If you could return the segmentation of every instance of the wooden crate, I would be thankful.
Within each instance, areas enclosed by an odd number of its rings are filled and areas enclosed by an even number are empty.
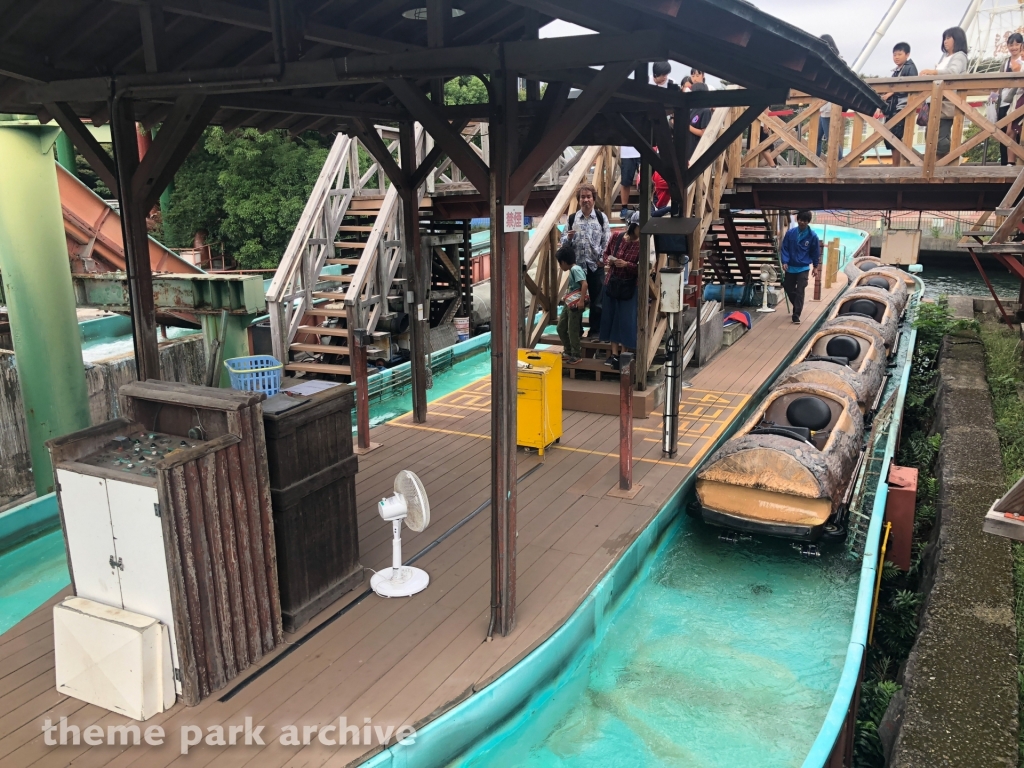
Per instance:
[[[295,632],[322,609],[363,582],[363,569],[359,562],[359,544],[355,487],[358,458],[353,454],[352,415],[354,386],[340,385],[309,396],[293,405],[283,400],[287,395],[279,395],[273,400],[283,402],[286,410],[274,413],[268,404],[264,419],[268,456],[284,629],[289,632]]]
[[[122,418],[48,442],[58,483],[62,472],[157,490],[160,546],[164,553],[181,698],[188,705],[194,705],[227,683],[284,641],[261,404],[263,395],[153,381],[128,384],[120,390]],[[148,477],[114,467],[87,465],[88,458],[109,447],[115,437],[140,433],[181,436],[188,444],[152,462],[156,476]],[[75,593],[81,592],[80,576],[89,574],[89,567],[71,555],[76,534],[68,535],[69,500],[58,493]],[[122,607],[148,615],[147,610],[125,603]]]

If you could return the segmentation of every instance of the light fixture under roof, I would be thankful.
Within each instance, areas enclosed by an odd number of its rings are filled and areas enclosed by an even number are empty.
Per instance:
[[[426,21],[428,13],[427,8],[423,7],[408,10],[403,12],[402,16],[408,19],[423,21]],[[453,18],[459,17],[465,15],[465,11],[454,7],[451,10],[451,14]]]

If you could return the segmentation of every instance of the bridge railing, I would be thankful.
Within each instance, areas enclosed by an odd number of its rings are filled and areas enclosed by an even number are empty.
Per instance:
[[[891,118],[844,112],[840,106],[794,92],[784,109],[769,109],[754,123],[743,153],[743,168],[756,168],[774,163],[782,173],[819,177],[826,181],[862,173],[864,168],[894,166],[896,157],[903,168],[896,175],[902,178],[945,178],[956,173],[949,169],[964,166],[999,165],[997,145],[1005,146],[1011,162],[1024,162],[1024,147],[1015,134],[1007,130],[1024,117],[1024,106],[1015,108],[1016,96],[1006,117],[992,121],[987,113],[988,97],[1004,88],[1020,88],[1024,96],[1024,74],[994,74],[872,79],[867,81],[882,97],[895,92],[907,94],[907,105]],[[892,151],[884,154],[879,151],[885,141]],[[806,173],[788,170],[800,166]]]

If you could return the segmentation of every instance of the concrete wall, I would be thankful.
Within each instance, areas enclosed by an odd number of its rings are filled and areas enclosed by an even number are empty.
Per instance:
[[[0,505],[30,492],[34,488],[21,392],[14,353],[8,350],[0,350]],[[92,424],[98,424],[118,416],[117,392],[122,385],[135,380],[134,356],[126,355],[85,365],[91,418]],[[165,379],[200,384],[204,378],[206,362],[201,335],[163,344],[160,350],[161,370]]]
[[[1018,712],[1016,635],[1010,542],[981,531],[988,506],[1005,491],[1000,449],[985,372],[984,349],[974,332],[962,332],[943,340],[935,429],[943,438],[935,472],[940,484],[936,527],[922,566],[923,590],[926,595],[917,640],[901,673],[902,689],[893,698],[880,731],[890,756],[889,768],[918,768],[922,766],[1017,766]]]

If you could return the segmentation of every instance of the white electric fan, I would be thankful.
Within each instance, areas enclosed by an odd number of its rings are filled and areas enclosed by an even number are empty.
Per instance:
[[[383,520],[392,522],[393,531],[393,567],[376,572],[371,578],[370,586],[381,597],[401,597],[413,595],[424,590],[429,585],[429,575],[421,569],[402,565],[401,527],[403,519],[411,531],[422,532],[430,522],[429,505],[424,487],[417,475],[404,469],[396,477],[394,484],[395,495],[382,499],[378,504],[378,511]]]
[[[762,306],[756,311],[759,313],[772,313],[777,310],[769,307],[769,291],[777,280],[779,276],[776,269],[773,265],[767,264],[763,264],[760,270],[760,280],[762,283]]]

